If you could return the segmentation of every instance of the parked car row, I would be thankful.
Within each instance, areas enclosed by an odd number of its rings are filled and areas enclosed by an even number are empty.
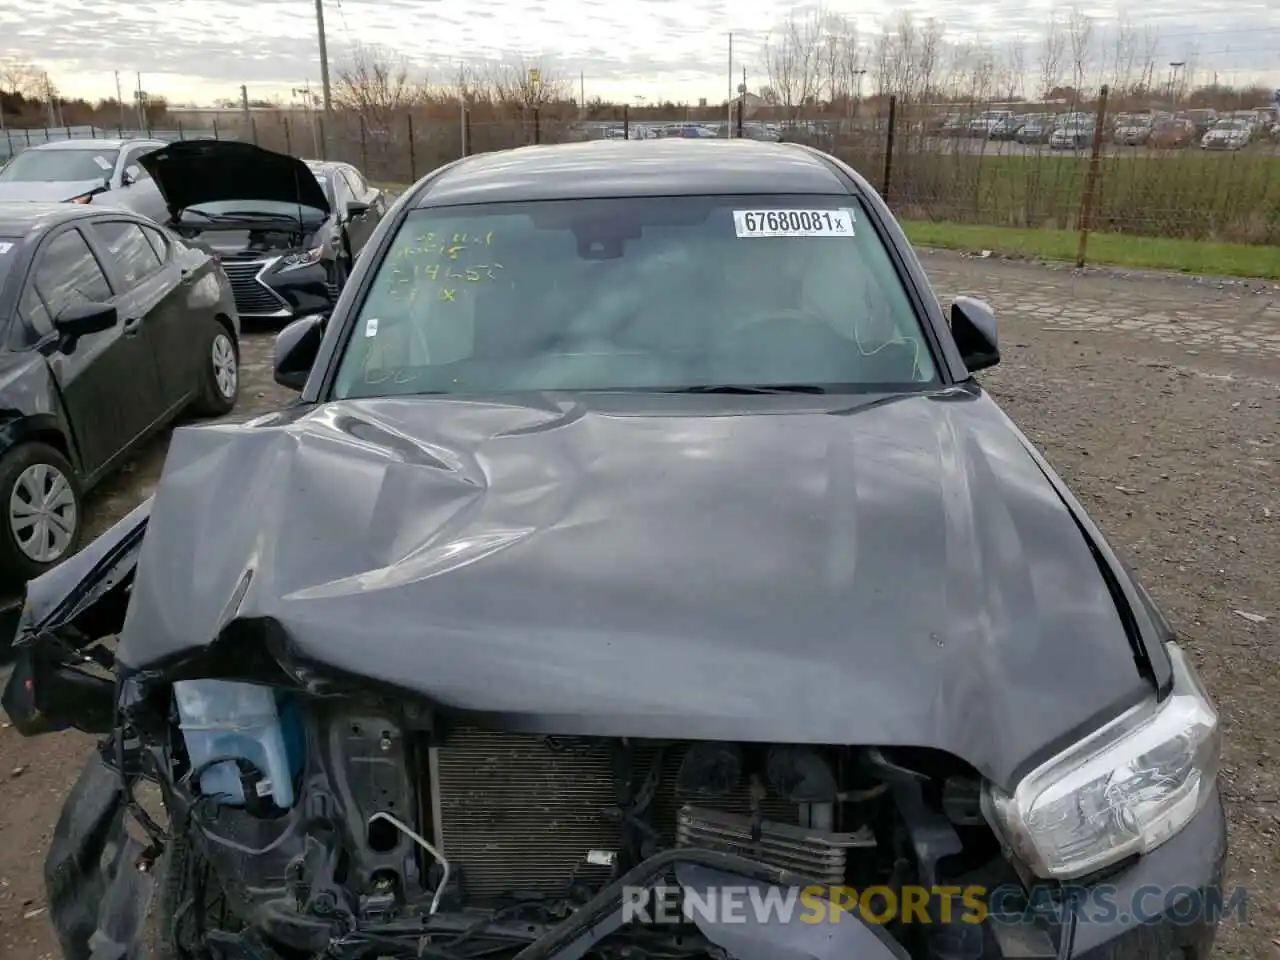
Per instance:
[[[0,172],[0,502],[0,577],[9,581],[33,579],[73,553],[81,536],[84,494],[157,432],[184,414],[219,415],[231,411],[239,394],[239,343],[242,319],[293,320],[332,309],[357,257],[386,210],[386,197],[350,165],[301,160],[235,141],[78,140],[38,145],[14,157]]]
[[[1223,115],[1212,109],[1197,109],[1175,113],[1155,111],[1116,114],[1108,120],[1104,133],[1111,142],[1120,146],[1146,146],[1163,149],[1185,147],[1195,144],[1206,150],[1238,150],[1260,140],[1280,141],[1280,128],[1274,108],[1256,108]],[[1096,114],[1082,112],[1017,114],[1010,110],[986,110],[976,116],[953,114],[937,117],[923,126],[926,131],[943,136],[966,136],[1025,144],[1046,144],[1052,149],[1078,150],[1087,148],[1092,142],[1097,126]]]

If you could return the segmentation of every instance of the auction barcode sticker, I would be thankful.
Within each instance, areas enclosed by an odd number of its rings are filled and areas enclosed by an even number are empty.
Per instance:
[[[853,213],[849,208],[839,209],[809,210],[783,209],[757,210],[734,210],[733,214],[736,236],[740,238],[757,237],[854,237]]]

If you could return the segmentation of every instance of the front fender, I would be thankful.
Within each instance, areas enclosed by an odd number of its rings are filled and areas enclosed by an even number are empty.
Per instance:
[[[1,701],[10,721],[23,736],[36,736],[73,727],[91,733],[104,734],[113,730],[115,713],[115,683],[103,672],[114,667],[114,654],[95,642],[119,632],[127,609],[129,590],[149,518],[151,503],[148,499],[77,555],[28,583],[25,602],[17,620],[13,643],[14,664]]]

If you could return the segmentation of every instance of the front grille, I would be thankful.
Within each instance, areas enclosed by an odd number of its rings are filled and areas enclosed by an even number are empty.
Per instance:
[[[257,276],[271,261],[231,261],[223,260],[222,265],[230,281],[237,310],[243,316],[279,314],[287,306],[284,301],[258,280]]]
[[[442,746],[433,749],[432,768],[435,832],[445,855],[459,871],[467,900],[491,903],[510,893],[564,895],[573,879],[597,883],[607,878],[607,868],[585,866],[589,851],[619,851],[622,832],[616,816],[614,757],[602,743],[460,728]],[[637,744],[631,757],[632,782],[637,788],[661,752],[661,774],[649,817],[663,845],[675,844],[679,811],[687,799],[676,792],[677,773],[686,744]],[[750,790],[745,783],[727,796],[691,798],[725,813],[750,814]],[[780,823],[798,823],[797,807],[772,795],[761,801],[762,816]]]

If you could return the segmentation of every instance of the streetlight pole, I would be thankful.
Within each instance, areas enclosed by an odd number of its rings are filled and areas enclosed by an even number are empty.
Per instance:
[[[1172,105],[1176,106],[1175,85],[1175,80],[1178,69],[1185,67],[1185,61],[1179,61],[1175,62],[1170,62],[1169,98]]]
[[[726,138],[733,138],[733,102],[734,98],[733,53],[733,34],[731,31],[728,36],[728,90],[726,128]]]

